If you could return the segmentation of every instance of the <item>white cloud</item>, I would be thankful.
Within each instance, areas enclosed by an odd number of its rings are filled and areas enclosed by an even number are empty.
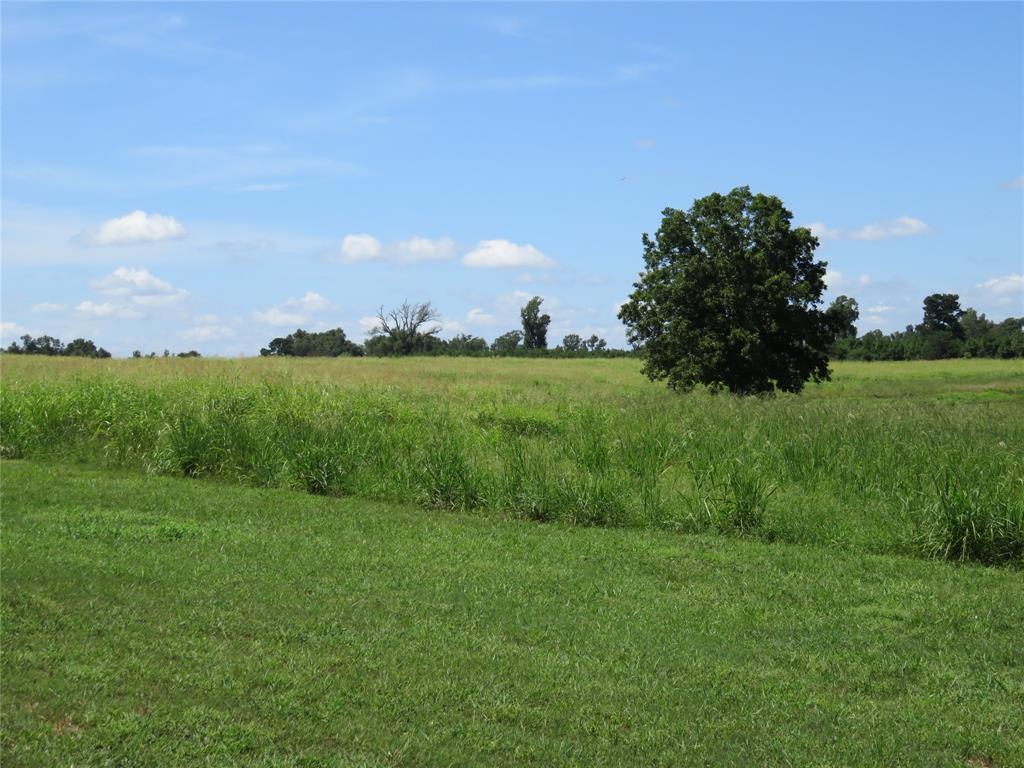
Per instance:
[[[342,262],[351,263],[376,260],[382,258],[383,250],[380,241],[368,234],[348,234],[343,239],[340,253]]]
[[[357,321],[365,336],[371,334],[379,325],[379,321],[378,317],[364,316]]]
[[[812,234],[820,240],[833,239],[839,239],[843,236],[840,230],[832,228],[821,222],[814,222],[805,226],[810,230]]]
[[[540,268],[548,268],[553,267],[557,264],[542,252],[530,244],[519,245],[506,240],[497,239],[480,241],[476,248],[465,254],[462,260],[463,265],[474,268],[506,268],[510,267],[519,268],[525,267]]]
[[[35,313],[49,313],[58,312],[67,309],[65,305],[57,303],[43,302],[44,303],[39,303],[32,306],[31,311]]]
[[[496,321],[494,315],[486,312],[481,308],[472,308],[467,313],[467,322],[486,325],[492,324]]]
[[[97,245],[114,245],[147,243],[184,238],[187,233],[185,227],[173,217],[137,210],[124,216],[105,221],[90,240]]]
[[[118,306],[110,302],[96,303],[90,300],[84,300],[74,307],[79,312],[101,318],[136,319],[144,317],[144,313],[129,307]]]
[[[651,149],[655,148],[657,143],[654,138],[641,138],[634,141],[635,146],[641,149]]]
[[[994,295],[999,296],[1009,295],[1020,292],[1024,292],[1024,275],[1018,274],[1011,274],[1003,276],[992,278],[976,285],[976,287],[987,291]]]
[[[323,296],[314,292],[307,292],[301,299],[289,299],[283,303],[282,307],[308,313],[314,313],[326,311],[335,308],[334,304]]]
[[[179,334],[185,340],[196,342],[204,342],[224,340],[234,337],[235,333],[233,329],[227,326],[223,326],[214,324],[197,325]]]
[[[827,288],[833,290],[839,289],[845,284],[845,280],[841,272],[830,270],[826,270],[823,279]]]
[[[887,305],[877,305],[875,306],[869,307],[865,310],[874,315],[878,315],[884,313],[892,311],[897,308]]]
[[[854,240],[863,240],[872,241],[908,237],[926,234],[930,231],[930,227],[920,219],[909,217],[899,217],[899,218],[884,222],[866,225],[848,234],[848,238]]]
[[[858,278],[858,284],[862,286],[866,286],[870,284],[872,279],[870,275],[866,273],[862,273]]]
[[[307,292],[302,298],[289,298],[281,304],[263,311],[254,311],[253,316],[256,321],[265,324],[275,326],[286,326],[307,324],[314,315],[337,308],[334,304],[323,296],[314,292]]]
[[[1004,183],[1004,187],[1011,190],[1024,189],[1024,176],[1018,176],[1018,177],[1011,179]]]
[[[454,256],[455,246],[454,241],[446,237],[436,240],[420,237],[414,237],[409,239],[396,242],[393,247],[399,261],[408,263],[421,261],[450,259]]]
[[[150,306],[164,306],[176,303],[189,295],[188,291],[176,288],[168,282],[156,277],[144,268],[119,267],[112,274],[91,283],[94,289],[105,295],[124,298],[136,304]]]
[[[923,221],[913,217],[905,216],[882,222],[867,224],[855,230],[844,230],[830,227],[821,222],[816,222],[806,225],[817,238],[822,239],[868,241],[877,241],[923,235],[931,231],[930,227]]]

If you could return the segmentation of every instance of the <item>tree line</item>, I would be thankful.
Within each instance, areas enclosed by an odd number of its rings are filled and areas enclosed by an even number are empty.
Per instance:
[[[836,338],[830,349],[831,357],[840,360],[902,360],[966,358],[1024,358],[1024,317],[1010,317],[997,323],[972,308],[961,309],[958,293],[935,293],[924,298],[922,323],[909,325],[902,331],[886,334],[876,328],[858,337],[854,323],[860,317],[857,300],[842,295],[832,303],[826,312],[833,322]]]
[[[521,308],[521,328],[505,332],[489,343],[483,337],[462,333],[447,339],[441,338],[440,312],[429,302],[411,303],[407,301],[395,308],[386,311],[382,306],[377,312],[376,323],[365,343],[361,345],[347,338],[343,329],[336,328],[320,332],[312,332],[299,329],[289,335],[273,339],[259,354],[266,356],[406,356],[410,355],[486,357],[490,356],[617,357],[635,354],[632,350],[611,349],[603,338],[593,335],[585,339],[577,334],[567,334],[560,345],[549,347],[547,338],[551,317],[541,311],[542,298],[536,295]]]
[[[66,344],[62,343],[58,338],[46,335],[36,337],[26,334],[20,337],[20,344],[14,341],[3,351],[7,354],[17,354],[55,356],[67,356],[97,358],[110,358],[112,354],[105,349],[96,345],[94,341],[82,338],[77,338]]]

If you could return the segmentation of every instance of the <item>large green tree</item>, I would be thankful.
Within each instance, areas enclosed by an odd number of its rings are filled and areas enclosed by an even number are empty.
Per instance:
[[[688,211],[666,208],[655,237],[643,234],[644,267],[628,301],[620,308],[619,317],[626,325],[628,341],[643,348],[646,374],[654,380],[665,379],[671,388],[686,390],[698,384],[742,394],[768,393],[776,389],[798,393],[808,380],[829,379],[827,350],[834,338],[833,325],[819,306],[826,264],[813,256],[818,241],[807,228],[791,228],[792,215],[777,197],[751,193],[748,187],[738,187],[726,195],[716,193],[697,200]]]

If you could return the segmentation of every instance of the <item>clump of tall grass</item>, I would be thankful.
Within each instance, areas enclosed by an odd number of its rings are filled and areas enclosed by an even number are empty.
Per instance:
[[[908,539],[919,554],[1006,563],[1019,555],[1023,428],[1017,401],[987,403],[780,397],[770,400],[711,397],[699,392],[683,397],[651,389],[592,397],[592,379],[580,380],[578,395],[566,387],[539,387],[527,380],[490,387],[459,376],[458,396],[395,384],[347,386],[316,380],[185,377],[120,377],[106,368],[89,376],[5,381],[0,391],[0,452],[4,456],[92,462],[159,473],[218,478],[258,486],[295,488],[316,494],[347,495],[454,510],[484,510],[545,522],[613,526],[654,526],[890,552],[906,552]],[[944,466],[959,472],[939,492],[929,479]],[[959,457],[966,447],[979,459],[964,466]],[[551,367],[554,376],[570,369]]]
[[[719,533],[758,534],[771,538],[768,526],[770,500],[778,488],[768,480],[761,468],[747,460],[737,458],[722,464],[714,464],[709,468],[694,471],[694,481],[693,510],[689,518],[697,529],[710,529]]]
[[[927,556],[963,562],[969,561],[989,565],[1006,563],[1024,566],[1024,481],[994,485],[978,483],[977,478],[967,476],[962,469],[949,468],[935,482],[935,492],[931,503],[926,506],[920,520],[916,540],[921,551]]]

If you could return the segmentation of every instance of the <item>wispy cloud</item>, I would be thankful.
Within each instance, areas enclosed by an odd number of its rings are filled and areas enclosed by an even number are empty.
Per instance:
[[[976,287],[996,296],[1001,296],[1024,293],[1024,275],[1020,274],[1009,274],[1004,276],[995,277],[978,284]]]
[[[122,49],[153,58],[190,59],[210,56],[240,58],[238,53],[208,39],[188,27],[188,17],[182,13],[152,12],[148,9],[135,12],[66,14],[59,18],[23,11],[15,15],[5,9],[3,36],[6,41],[21,41],[32,43],[37,41],[76,38],[84,40],[96,46]]]
[[[199,343],[225,340],[235,337],[235,330],[229,326],[213,324],[207,324],[205,325],[197,325],[183,331],[180,335],[183,340]]]
[[[527,23],[523,18],[510,16],[484,16],[476,19],[475,23],[483,29],[498,35],[506,37],[520,37],[527,25]]]
[[[120,306],[110,302],[103,302],[99,303],[88,300],[84,300],[74,307],[78,312],[100,318],[135,319],[139,319],[145,316],[141,311],[130,307]]]
[[[821,222],[816,222],[806,225],[817,238],[824,240],[876,241],[903,238],[928,234],[931,230],[928,224],[917,218],[904,216],[898,218],[881,222],[868,224],[856,229],[846,230],[831,227]]]
[[[322,295],[312,291],[299,298],[290,298],[280,304],[262,311],[258,310],[253,313],[254,320],[265,325],[276,326],[298,326],[309,323],[315,316],[336,309],[336,305]]]
[[[31,308],[32,313],[53,313],[60,312],[67,309],[66,305],[49,302],[35,303]]]

